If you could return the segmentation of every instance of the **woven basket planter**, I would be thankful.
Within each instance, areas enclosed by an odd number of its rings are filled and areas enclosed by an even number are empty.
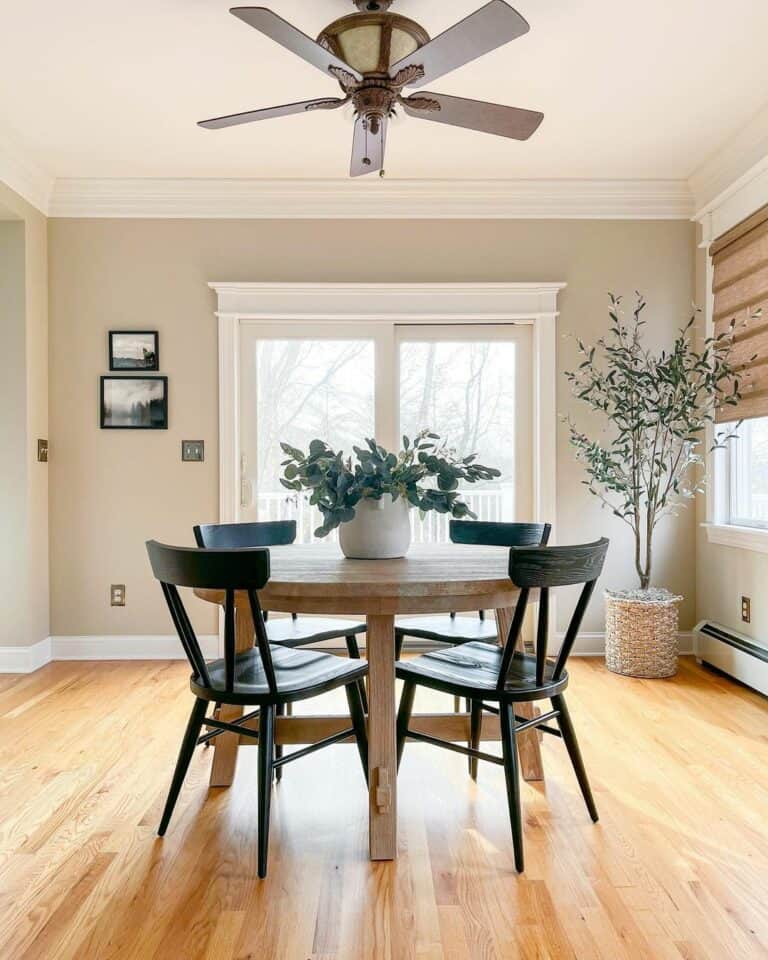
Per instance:
[[[609,670],[620,675],[642,678],[660,678],[671,677],[677,672],[678,650],[678,605],[682,598],[663,590],[615,592],[606,591],[606,664]]]

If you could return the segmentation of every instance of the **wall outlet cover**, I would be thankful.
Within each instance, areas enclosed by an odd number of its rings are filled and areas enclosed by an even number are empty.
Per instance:
[[[192,441],[184,440],[182,443],[182,461],[187,462],[204,462],[204,441]]]
[[[111,606],[125,606],[126,602],[126,588],[124,584],[112,584],[110,587],[110,600]]]
[[[741,596],[741,620],[746,623],[751,623],[751,597]]]

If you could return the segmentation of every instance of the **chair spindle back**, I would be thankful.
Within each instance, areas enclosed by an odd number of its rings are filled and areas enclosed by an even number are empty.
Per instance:
[[[270,562],[269,551],[263,547],[230,549],[201,549],[171,546],[149,540],[146,545],[154,576],[160,582],[173,621],[194,675],[203,686],[210,687],[211,681],[199,643],[179,593],[178,587],[224,591],[224,642],[226,691],[231,693],[234,687],[236,660],[235,627],[235,595],[237,591],[247,592],[256,631],[256,639],[271,694],[277,692],[274,668],[257,591],[265,586],[270,576]]]
[[[531,590],[539,588],[539,607],[536,650],[536,684],[543,685],[548,661],[549,604],[550,590],[562,586],[583,585],[563,642],[553,668],[552,679],[556,681],[561,677],[579,630],[588,604],[602,570],[609,543],[606,537],[593,543],[580,545],[548,547],[511,547],[509,561],[509,574],[512,581],[521,589],[502,657],[498,680],[498,688],[503,690],[514,658]]]
[[[193,530],[197,547],[229,549],[233,548],[262,547],[288,545],[294,543],[297,535],[297,523],[293,520],[239,523],[226,523],[195,525]]]
[[[547,523],[499,522],[451,520],[449,526],[449,535],[452,542],[456,543],[507,547],[546,546],[551,532],[551,525]]]

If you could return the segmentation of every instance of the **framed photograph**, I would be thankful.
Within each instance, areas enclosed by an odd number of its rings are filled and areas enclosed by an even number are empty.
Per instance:
[[[100,381],[100,425],[102,429],[168,429],[168,380],[167,376],[123,377],[101,376]]]
[[[149,371],[159,371],[159,336],[157,331],[109,331],[109,370],[114,371],[130,370]]]

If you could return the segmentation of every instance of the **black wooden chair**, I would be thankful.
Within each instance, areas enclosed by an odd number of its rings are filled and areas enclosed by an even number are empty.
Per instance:
[[[350,659],[361,659],[357,636],[366,631],[365,623],[325,617],[301,617],[293,612],[290,619],[269,620],[267,610],[264,614],[270,643],[277,643],[289,647],[299,647],[320,641],[344,638]],[[194,526],[195,540],[199,547],[224,549],[235,548],[280,546],[292,544],[296,538],[296,522],[291,520],[239,523],[207,524]],[[369,710],[364,683],[361,689],[365,711]]]
[[[157,834],[164,836],[196,745],[209,741],[226,731],[258,740],[258,876],[266,877],[273,769],[355,735],[367,783],[368,753],[365,718],[358,685],[368,672],[367,662],[336,657],[319,651],[301,651],[269,643],[257,593],[270,580],[269,551],[265,548],[224,550],[171,547],[152,541],[146,544],[154,576],[160,582],[173,621],[193,672],[189,683],[195,699]],[[283,705],[317,696],[344,686],[351,716],[351,728],[280,758],[275,759],[274,742],[275,714]],[[224,658],[207,664],[178,591],[178,587],[223,590],[225,595]],[[235,591],[247,591],[256,631],[256,647],[238,655],[235,646]],[[206,715],[209,702],[258,706],[257,710],[229,723]],[[258,716],[258,732],[243,725]],[[201,736],[202,726],[212,729]]]
[[[503,647],[475,641],[398,663],[395,671],[404,684],[397,720],[398,763],[402,756],[406,738],[439,746],[478,759],[504,765],[516,868],[521,873],[524,867],[517,733],[537,727],[564,740],[591,818],[597,823],[598,815],[564,697],[569,678],[565,668],[606,554],[609,541],[604,538],[592,544],[556,547],[511,548],[508,573],[520,592],[509,634]],[[471,700],[471,747],[464,747],[408,729],[417,685],[441,691]],[[549,590],[567,585],[583,585],[560,651],[553,662],[547,658]],[[531,590],[539,588],[539,605],[536,655],[521,652],[516,649]],[[479,751],[483,710],[499,715],[503,758]],[[552,709],[529,720],[515,714],[515,703],[551,699]]]
[[[410,637],[454,645],[475,641],[494,642],[498,639],[495,619],[486,621],[485,612],[480,610],[477,618],[457,618],[456,614],[413,617],[399,619],[396,623],[396,659],[400,659],[405,638]],[[551,524],[451,520],[449,527],[450,540],[455,543],[510,547],[517,546],[546,546],[551,530]]]

